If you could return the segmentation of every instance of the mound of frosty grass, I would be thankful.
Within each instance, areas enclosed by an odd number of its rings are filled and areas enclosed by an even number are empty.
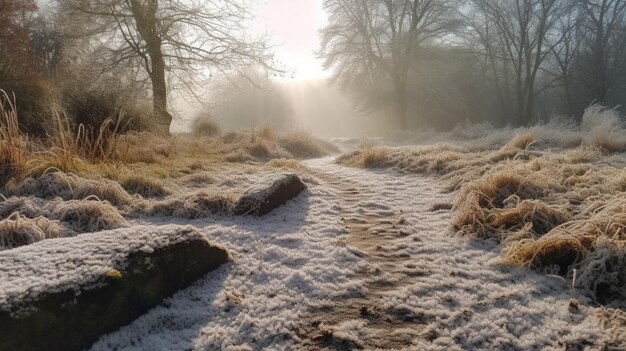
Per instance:
[[[230,259],[226,250],[208,242],[206,238],[191,227],[168,226],[157,229],[122,229],[70,238],[48,240],[0,253],[0,350],[81,350],[89,346],[101,336],[114,331],[127,324],[157,305],[177,291],[184,288]]]

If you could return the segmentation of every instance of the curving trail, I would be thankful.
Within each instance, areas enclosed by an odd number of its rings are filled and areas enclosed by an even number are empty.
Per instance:
[[[499,248],[493,244],[469,242],[451,235],[448,229],[449,210],[432,210],[434,204],[451,201],[450,195],[442,194],[436,180],[421,176],[347,168],[335,164],[332,158],[304,161],[309,190],[263,219],[217,217],[190,222],[163,220],[163,226],[191,224],[197,227],[212,241],[226,246],[235,256],[234,263],[222,267],[121,330],[104,337],[94,346],[93,350],[341,350],[364,349],[431,350],[572,350],[599,349],[609,341],[608,333],[599,328],[594,310],[581,304],[578,310],[569,308],[571,295],[566,282],[559,278],[540,275],[499,266]]]
[[[442,350],[483,349],[525,350],[534,349],[576,350],[611,345],[604,331],[598,329],[593,309],[570,310],[571,295],[566,283],[557,277],[548,277],[499,266],[499,247],[492,243],[469,242],[453,236],[447,227],[450,217],[449,210],[436,210],[438,204],[451,202],[451,195],[444,195],[434,179],[415,175],[405,175],[388,171],[371,171],[345,168],[324,160],[313,160],[306,164],[315,176],[337,192],[342,214],[340,221],[347,235],[347,244],[356,249],[368,263],[367,268],[357,272],[365,293],[312,307],[312,323],[303,326],[302,335],[314,335],[303,342],[303,346],[321,349],[438,349]]]

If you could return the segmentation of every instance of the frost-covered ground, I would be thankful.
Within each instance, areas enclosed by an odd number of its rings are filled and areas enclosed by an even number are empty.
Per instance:
[[[552,349],[556,350],[599,349],[609,341],[610,335],[599,327],[595,310],[581,303],[577,309],[570,306],[571,293],[564,279],[498,266],[500,250],[495,244],[469,242],[453,236],[448,229],[449,213],[445,210],[432,210],[433,204],[451,201],[450,196],[441,193],[436,180],[420,176],[346,168],[335,164],[331,158],[304,162],[311,175],[304,178],[310,189],[262,219],[214,217],[192,221],[166,219],[134,222],[133,231],[155,226],[194,225],[212,241],[226,246],[234,255],[234,263],[224,266],[119,331],[103,337],[92,350],[196,350],[331,349],[375,348],[418,350],[500,349],[505,350]]]

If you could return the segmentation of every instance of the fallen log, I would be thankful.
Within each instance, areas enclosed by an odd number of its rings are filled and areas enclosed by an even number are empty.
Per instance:
[[[48,240],[0,253],[0,350],[81,350],[90,346],[103,335],[114,331],[131,322],[179,290],[185,288],[204,275],[230,260],[227,251],[221,247],[210,244],[207,239],[190,226],[182,228],[153,229],[140,233],[130,229],[117,230],[69,238]]]

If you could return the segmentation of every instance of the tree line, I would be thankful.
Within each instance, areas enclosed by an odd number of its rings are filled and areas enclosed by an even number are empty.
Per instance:
[[[594,103],[620,107],[626,99],[626,0],[323,0],[329,19],[321,34],[319,55],[333,74],[331,81],[353,97],[360,109],[377,113],[403,129],[429,125],[447,129],[464,120],[474,122],[489,121],[495,124],[527,125],[557,114],[579,119],[587,106]],[[24,129],[33,134],[46,134],[50,106],[61,108],[79,123],[99,120],[124,113],[166,128],[171,123],[171,93],[193,98],[206,79],[216,75],[254,81],[248,72],[279,72],[266,36],[251,36],[246,27],[253,16],[251,3],[245,0],[48,0],[44,9],[38,9],[34,0],[4,0],[0,4],[0,88],[16,94]],[[148,100],[152,106],[142,106]]]
[[[319,55],[324,58],[326,68],[334,70],[333,81],[351,94],[362,108],[368,110],[385,110],[394,115],[399,128],[429,124],[448,127],[465,119],[476,122],[487,120],[497,124],[528,125],[557,114],[580,119],[585,108],[593,103],[620,107],[626,100],[626,0],[324,0],[324,6],[329,15],[329,22],[322,32],[322,45]]]

